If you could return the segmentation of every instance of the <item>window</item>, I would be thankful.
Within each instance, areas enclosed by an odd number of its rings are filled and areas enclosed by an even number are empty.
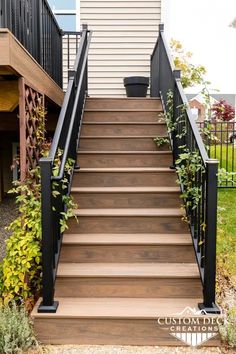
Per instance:
[[[196,121],[199,117],[199,112],[198,108],[194,107],[190,109],[192,110],[191,111],[194,118]]]
[[[55,15],[59,25],[64,31],[74,31],[79,30],[80,22],[79,14],[80,16],[79,0],[48,0],[49,4],[52,10]]]

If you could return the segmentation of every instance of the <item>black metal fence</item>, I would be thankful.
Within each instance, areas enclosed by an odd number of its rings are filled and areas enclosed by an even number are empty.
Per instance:
[[[58,25],[56,20],[51,10],[47,0],[0,0],[0,28],[8,28],[27,50],[37,61],[54,80],[59,86],[62,86],[62,32]]]
[[[215,304],[216,251],[216,235],[217,213],[217,179],[218,161],[209,158],[198,128],[190,110],[187,106],[187,100],[180,81],[180,72],[175,70],[170,53],[163,34],[163,25],[160,25],[160,33],[151,58],[151,96],[155,97],[161,96],[165,110],[170,114],[170,108],[168,102],[169,91],[173,95],[171,116],[170,123],[172,128],[170,136],[173,153],[173,166],[177,166],[176,161],[181,158],[184,151],[193,156],[197,156],[197,162],[199,166],[195,171],[190,182],[192,191],[196,192],[195,204],[194,208],[188,204],[189,200],[184,199],[186,211],[186,215],[188,220],[200,273],[203,286],[203,304],[199,304],[199,308],[204,310],[209,313],[216,313],[220,311]],[[180,176],[180,185],[185,196],[188,195],[188,187]],[[183,168],[187,168],[187,160],[182,162]]]
[[[198,122],[197,124],[200,130],[202,137],[205,141],[205,143],[208,147],[208,153],[210,157],[219,160],[219,169],[218,188],[236,188],[236,122],[206,122]]]
[[[81,36],[80,45],[76,59],[74,70],[70,72],[68,88],[65,97],[49,154],[49,156],[40,160],[41,174],[42,198],[42,264],[43,300],[38,310],[40,312],[55,312],[59,303],[54,301],[54,285],[56,277],[57,267],[61,244],[62,237],[61,230],[61,222],[65,208],[64,197],[69,195],[71,186],[70,184],[65,188],[61,189],[61,182],[68,177],[66,166],[68,159],[73,159],[76,163],[77,157],[77,149],[79,142],[79,136],[85,100],[87,93],[87,70],[88,54],[91,37],[91,33],[86,29],[84,29]],[[63,152],[57,177],[54,175],[53,170],[59,151]],[[58,193],[55,198],[55,191]]]

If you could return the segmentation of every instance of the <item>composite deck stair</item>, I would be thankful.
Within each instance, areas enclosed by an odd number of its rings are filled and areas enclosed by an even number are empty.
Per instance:
[[[176,173],[170,167],[172,163],[172,154],[168,145],[157,148],[153,139],[158,136],[167,137],[167,131],[162,119],[163,111],[160,99],[138,99],[88,98],[86,102],[77,161],[80,168],[75,170],[71,192],[78,205],[77,215],[79,223],[74,219],[69,220],[69,227],[63,238],[55,288],[55,299],[59,301],[57,313],[37,313],[37,305],[33,312],[36,330],[42,342],[56,344],[110,344],[133,345],[182,345],[177,339],[157,324],[157,317],[177,317],[187,307],[196,308],[202,300],[202,287],[188,226],[182,219],[180,191],[176,183]],[[212,340],[206,343],[212,345]]]

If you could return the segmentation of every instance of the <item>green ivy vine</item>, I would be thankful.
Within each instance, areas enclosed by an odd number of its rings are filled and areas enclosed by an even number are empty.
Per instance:
[[[177,183],[181,186],[181,199],[183,199],[185,207],[189,210],[192,211],[197,208],[202,197],[202,187],[197,185],[196,180],[198,173],[204,173],[204,169],[201,162],[201,158],[197,150],[190,151],[185,144],[179,147],[182,151],[175,162],[176,171],[178,175]],[[183,104],[177,107],[179,110],[179,115],[173,123],[173,93],[170,89],[167,94],[167,103],[166,122],[168,131],[171,135],[175,131],[177,131],[178,124],[184,123],[181,132],[176,133],[176,138],[180,140],[187,135],[186,124],[186,114],[187,106]]]
[[[6,255],[3,261],[0,265],[0,297],[4,303],[8,303],[13,299],[20,302],[23,301],[30,309],[39,295],[41,290],[41,274],[42,270],[41,261],[41,185],[40,169],[38,165],[36,168],[29,171],[24,181],[16,181],[13,188],[8,192],[16,196],[16,203],[19,209],[19,216],[6,228],[11,232],[11,236],[6,242]],[[39,114],[35,114],[35,117],[38,121],[38,139],[36,148],[39,149],[41,157],[48,154],[50,145],[44,137],[44,129],[45,113],[42,108]],[[62,213],[61,226],[61,232],[66,231],[68,218],[75,217],[74,211],[77,207],[71,196],[66,195],[62,197],[66,210]],[[53,194],[54,199],[58,196],[57,187],[59,187],[63,190],[67,189],[70,177],[73,170],[74,162],[72,159],[68,159],[65,167],[66,173],[66,177],[60,182],[53,182]],[[53,174],[56,176],[59,170],[61,158],[64,151],[58,151],[53,168]]]

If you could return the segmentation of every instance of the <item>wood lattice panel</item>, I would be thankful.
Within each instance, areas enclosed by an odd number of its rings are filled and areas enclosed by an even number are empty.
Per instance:
[[[38,126],[39,124],[37,118],[38,110],[44,108],[44,95],[40,93],[36,90],[28,85],[22,77],[19,81],[20,101],[19,107],[20,129],[20,159],[21,181],[26,177],[27,173],[30,169],[34,169],[38,164],[40,156],[40,144],[38,130]]]

